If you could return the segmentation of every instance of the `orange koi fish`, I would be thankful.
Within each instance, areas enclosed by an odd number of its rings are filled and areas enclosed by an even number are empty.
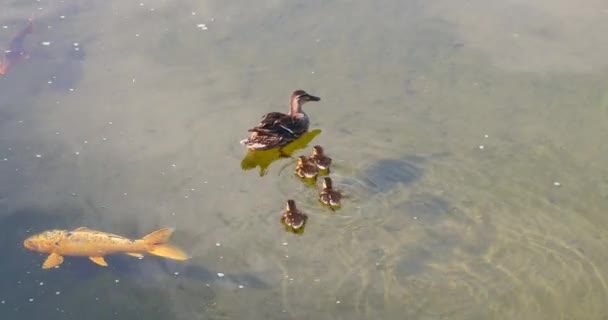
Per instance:
[[[5,51],[4,57],[0,61],[0,75],[4,74],[17,63],[24,59],[27,59],[29,56],[24,47],[24,42],[26,35],[32,33],[34,28],[32,20],[30,18],[28,26],[15,35],[11,41],[9,47],[9,49]]]
[[[166,228],[150,233],[141,239],[133,240],[113,234],[94,230],[85,227],[81,227],[72,231],[64,230],[50,230],[31,236],[24,241],[24,247],[32,251],[50,254],[41,268],[46,269],[60,265],[63,261],[65,256],[82,256],[87,257],[98,265],[107,266],[104,256],[111,254],[122,253],[139,258],[143,258],[143,252],[175,260],[188,260],[187,254],[180,249],[167,243],[174,229]]]

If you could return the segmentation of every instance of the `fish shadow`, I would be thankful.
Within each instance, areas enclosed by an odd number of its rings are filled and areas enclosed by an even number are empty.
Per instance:
[[[170,278],[177,276],[184,279],[194,280],[198,282],[213,283],[221,281],[225,283],[242,283],[250,287],[263,288],[268,287],[267,283],[254,274],[248,273],[225,274],[223,278],[218,277],[218,273],[196,263],[195,260],[177,261],[151,255],[146,255],[142,260],[123,254],[116,254],[105,256],[108,267],[99,266],[85,257],[67,257],[58,269],[44,270],[40,268],[48,255],[30,251],[23,247],[23,242],[26,238],[43,231],[51,229],[64,229],[69,230],[88,225],[90,221],[81,210],[73,209],[44,210],[39,208],[26,208],[17,210],[13,213],[0,218],[0,232],[3,236],[4,241],[0,242],[0,249],[9,259],[1,259],[0,264],[0,272],[8,276],[0,280],[0,296],[13,289],[10,275],[23,276],[24,269],[37,276],[52,277],[54,281],[60,281],[64,291],[70,283],[81,281],[89,281],[101,276],[110,276],[115,279],[127,279],[143,287],[156,287],[161,286]],[[61,212],[61,214],[55,214],[50,212]]]
[[[210,303],[215,299],[217,290],[238,290],[240,285],[252,288],[265,288],[270,286],[258,276],[249,273],[220,275],[192,261],[174,261],[147,255],[141,259],[119,254],[106,256],[109,267],[102,267],[83,257],[67,257],[59,267],[45,270],[40,268],[47,255],[33,252],[23,248],[23,240],[36,233],[51,229],[71,229],[87,224],[88,217],[79,209],[61,209],[23,208],[0,217],[0,232],[3,236],[0,245],[4,258],[0,260],[0,296],[3,300],[3,319],[29,319],[56,318],[51,314],[64,309],[72,314],[87,314],[87,319],[114,319],[117,314],[126,319],[148,318],[153,319],[181,319],[168,302],[178,295],[187,307]],[[57,313],[63,319],[65,314]],[[33,298],[37,303],[31,303]]]

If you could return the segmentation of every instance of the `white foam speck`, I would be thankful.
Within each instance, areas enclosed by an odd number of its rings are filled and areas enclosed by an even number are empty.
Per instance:
[[[56,291],[55,293],[56,295],[60,295],[60,291]]]
[[[44,46],[50,46],[51,42],[47,41],[44,41],[40,43]]]
[[[59,17],[61,18],[59,19],[63,19],[67,18],[63,15]]]
[[[34,298],[31,298],[30,297],[29,302],[33,302],[34,300]]]
[[[243,285],[239,285],[238,287],[239,289],[243,289],[245,287]]]
[[[484,145],[479,145],[479,149],[483,150],[485,147]]]
[[[41,154],[36,154],[36,156],[35,154],[36,158],[41,158]]]
[[[552,183],[555,184],[553,185],[557,187],[561,186],[561,183],[556,181],[557,182]]]
[[[289,244],[287,242],[283,242],[282,244],[283,246],[287,246]]]
[[[221,245],[218,241],[216,244],[217,247],[221,246]]]
[[[44,285],[44,282],[40,282],[39,285],[42,286]]]
[[[218,277],[223,278],[225,276],[224,273],[217,273]]]
[[[177,276],[179,275],[179,272],[174,272],[174,275]]]
[[[121,280],[117,279],[116,278],[115,283],[119,283],[119,281]]]

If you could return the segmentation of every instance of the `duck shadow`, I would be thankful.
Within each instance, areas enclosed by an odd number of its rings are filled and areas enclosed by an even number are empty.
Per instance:
[[[266,175],[269,167],[272,163],[278,160],[288,158],[297,151],[306,148],[311,141],[322,132],[319,128],[306,133],[301,137],[282,148],[282,152],[280,152],[278,148],[273,149],[252,151],[248,150],[241,162],[241,168],[245,171],[259,167],[259,173],[260,177]]]

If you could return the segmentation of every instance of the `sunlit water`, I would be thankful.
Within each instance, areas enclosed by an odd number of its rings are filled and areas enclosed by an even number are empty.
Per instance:
[[[245,1],[4,1],[0,1],[0,42],[4,47],[31,16],[37,28],[25,41],[31,56],[0,78],[0,309],[1,319],[605,319],[608,315],[608,229],[607,128],[608,3],[588,0],[584,5],[565,0],[521,1]],[[239,142],[266,111],[286,111],[290,92],[301,88],[323,99],[304,107],[311,119],[311,141],[292,155],[308,154],[313,144],[321,144],[335,161],[330,174],[347,199],[336,213],[318,205],[318,189],[305,185],[292,174],[296,159],[285,158],[266,164],[261,173]],[[177,228],[172,241],[191,253],[192,259],[184,263],[152,257],[109,256],[107,269],[71,256],[58,269],[41,270],[45,256],[24,250],[21,242],[30,234],[52,228],[71,229],[82,226],[137,238],[164,226]],[[292,198],[310,218],[302,235],[286,233],[279,221],[286,200]]]

